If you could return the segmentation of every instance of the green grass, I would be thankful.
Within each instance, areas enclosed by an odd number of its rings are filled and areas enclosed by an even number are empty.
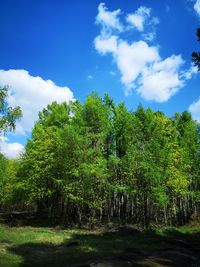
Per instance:
[[[108,257],[114,257],[120,254],[127,248],[133,247],[145,251],[151,252],[169,246],[166,241],[177,239],[184,240],[191,243],[195,246],[200,247],[200,227],[163,228],[149,229],[146,230],[140,234],[130,235],[131,234],[117,232],[105,233],[99,231],[73,230],[61,230],[54,228],[12,227],[11,228],[0,224],[0,267],[34,267],[66,267],[72,264],[84,263],[91,260],[100,259]]]

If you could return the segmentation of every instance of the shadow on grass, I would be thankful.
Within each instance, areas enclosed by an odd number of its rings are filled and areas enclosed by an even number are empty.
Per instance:
[[[174,229],[167,229],[159,235],[155,230],[150,229],[142,232],[119,231],[99,233],[82,233],[72,235],[70,241],[69,239],[60,244],[44,243],[45,242],[37,243],[26,243],[19,245],[8,247],[9,252],[19,255],[23,258],[23,262],[18,267],[58,267],[81,266],[87,267],[92,266],[96,266],[100,267],[99,263],[102,263],[104,267],[109,266],[155,266],[171,266],[200,267],[200,260],[199,256],[200,252],[200,233],[182,233]]]

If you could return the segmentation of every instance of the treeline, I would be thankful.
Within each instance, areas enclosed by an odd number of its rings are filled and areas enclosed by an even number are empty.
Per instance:
[[[39,113],[39,118],[32,131],[32,137],[28,140],[24,155],[16,162],[5,160],[2,155],[1,160],[6,167],[1,164],[1,178],[0,198],[2,210],[16,209],[21,210],[35,209],[39,215],[47,218],[55,224],[75,225],[109,223],[107,222],[136,223],[145,226],[152,224],[178,225],[187,222],[192,214],[199,210],[200,198],[200,133],[198,123],[192,119],[191,115],[186,111],[181,114],[177,113],[171,118],[166,117],[162,112],[155,112],[149,108],[145,110],[140,104],[136,111],[128,111],[123,103],[115,105],[112,99],[106,94],[103,99],[93,92],[82,105],[79,101],[59,104],[55,102]]]

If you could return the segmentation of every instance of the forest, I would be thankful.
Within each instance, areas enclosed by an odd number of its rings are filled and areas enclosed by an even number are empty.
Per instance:
[[[72,102],[59,104],[55,101],[39,112],[38,119],[26,144],[25,151],[18,160],[9,160],[1,153],[0,158],[0,212],[23,211],[34,212],[38,216],[47,220],[54,225],[76,226],[81,227],[85,225],[96,226],[109,223],[134,224],[144,227],[152,225],[182,225],[190,221],[191,217],[199,212],[200,196],[200,126],[187,111],[177,113],[172,117],[167,117],[164,113],[147,108],[140,105],[134,110],[127,110],[124,103],[115,104],[112,98],[107,94],[101,97],[95,91],[87,97],[83,104],[77,100]],[[1,121],[1,129],[5,131],[14,129],[14,121],[21,116],[19,109],[8,114],[5,118],[11,121]],[[1,98],[1,111],[5,111],[5,106],[2,106],[6,96],[4,93]]]
[[[200,82],[200,0],[158,1],[101,1],[93,0],[57,1],[53,0],[39,1],[32,0],[26,1],[0,0],[1,19],[0,30],[0,126],[0,267],[200,267]]]

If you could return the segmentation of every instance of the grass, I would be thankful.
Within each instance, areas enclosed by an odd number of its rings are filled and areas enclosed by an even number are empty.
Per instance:
[[[55,228],[21,227],[7,227],[4,225],[0,225],[0,267],[57,267],[65,267],[94,260],[107,258],[108,257],[116,257],[128,248],[135,248],[150,253],[169,247],[169,241],[172,247],[177,245],[172,243],[173,240],[182,240],[191,244],[195,247],[200,247],[200,227],[161,228],[151,229],[147,229],[141,233],[137,234],[124,233],[120,232],[107,232],[79,230],[62,230]],[[140,266],[166,266],[164,265],[155,265],[137,265]],[[175,265],[167,265],[170,266],[177,266]]]

